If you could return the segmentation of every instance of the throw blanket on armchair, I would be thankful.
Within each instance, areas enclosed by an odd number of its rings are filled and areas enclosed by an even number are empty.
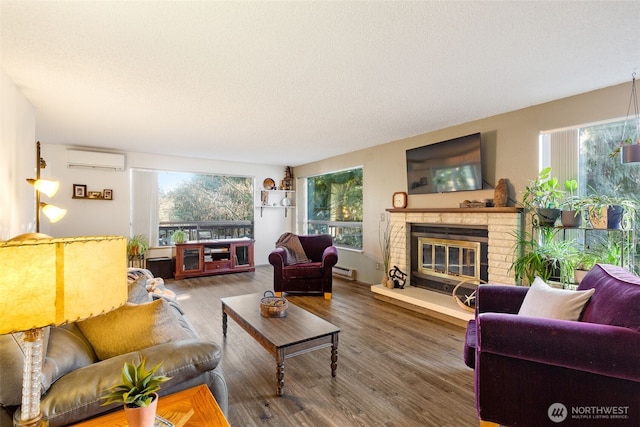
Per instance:
[[[275,245],[276,248],[282,248],[286,251],[287,257],[287,265],[312,262],[307,256],[303,248],[297,235],[287,232],[282,234],[278,240]]]

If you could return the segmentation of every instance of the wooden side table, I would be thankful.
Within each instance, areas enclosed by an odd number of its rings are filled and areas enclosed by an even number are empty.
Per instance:
[[[200,385],[195,387],[166,396],[161,396],[158,403],[157,414],[173,423],[175,427],[231,427],[207,386]],[[92,427],[127,427],[128,425],[123,409],[105,415],[76,424],[73,426]]]

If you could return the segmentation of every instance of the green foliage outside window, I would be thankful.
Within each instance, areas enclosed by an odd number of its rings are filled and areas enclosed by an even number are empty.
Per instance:
[[[362,168],[351,169],[307,178],[308,203],[307,208],[307,233],[312,234],[332,234],[335,245],[360,249],[362,248],[362,229],[363,207],[362,194],[363,172]]]

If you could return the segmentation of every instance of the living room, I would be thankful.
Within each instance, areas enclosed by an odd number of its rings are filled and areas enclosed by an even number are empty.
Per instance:
[[[0,102],[2,106],[0,168],[3,172],[0,184],[0,241],[35,230],[34,191],[24,180],[34,176],[35,142],[42,141],[42,157],[48,162],[42,176],[60,181],[61,191],[46,201],[66,209],[68,214],[61,222],[51,223],[43,219],[40,231],[55,237],[103,235],[131,236],[131,199],[130,170],[147,169],[252,176],[258,192],[263,181],[268,178],[281,179],[286,166],[292,166],[299,206],[303,205],[304,178],[354,167],[362,167],[364,172],[363,198],[363,248],[359,251],[339,249],[340,266],[355,270],[359,284],[372,285],[380,282],[382,271],[377,267],[382,258],[379,240],[381,220],[392,206],[392,195],[399,191],[407,191],[406,150],[478,132],[482,135],[484,187],[481,191],[408,196],[408,209],[457,208],[463,200],[493,199],[495,186],[502,177],[509,180],[510,207],[519,199],[529,180],[537,176],[540,169],[538,147],[541,132],[615,119],[623,119],[628,114],[631,73],[638,70],[638,58],[620,60],[619,70],[602,70],[604,84],[585,84],[585,90],[569,91],[555,90],[565,95],[539,100],[538,87],[525,76],[515,79],[518,83],[488,92],[480,82],[471,88],[461,80],[450,81],[449,86],[463,85],[467,92],[473,92],[478,111],[468,120],[441,121],[442,125],[428,121],[434,107],[424,108],[423,117],[413,121],[412,130],[424,123],[420,131],[410,131],[383,141],[370,137],[371,130],[362,128],[359,132],[369,135],[369,143],[347,152],[331,151],[307,161],[289,161],[288,149],[265,143],[261,149],[271,154],[264,162],[243,160],[242,154],[232,160],[216,157],[216,142],[205,155],[186,155],[177,129],[173,135],[175,151],[171,154],[154,150],[154,140],[129,142],[126,148],[109,144],[107,135],[92,141],[84,135],[84,140],[65,135],[64,128],[58,130],[47,121],[48,132],[44,131],[43,114],[56,108],[35,104],[29,82],[14,68],[4,69],[12,54],[3,50],[0,74]],[[285,217],[281,211],[270,210],[254,215],[255,265],[268,269],[268,255],[283,232],[300,230],[305,219],[303,209],[296,209],[294,214]],[[125,171],[88,170],[66,167],[66,150],[81,149],[125,154]],[[92,201],[73,198],[73,184],[85,184],[89,190],[111,189],[113,200]],[[523,91],[531,100],[497,111],[486,107],[516,91]],[[628,8],[627,15],[637,17],[637,6],[630,2],[619,2]],[[126,128],[130,122],[103,123],[101,130],[116,127]],[[299,143],[296,151],[319,150],[314,144]],[[380,128],[397,126],[391,120],[387,123],[378,118]],[[141,121],[151,128],[159,125],[145,116]],[[505,62],[487,68],[509,68],[511,63]],[[553,80],[553,66],[548,65],[547,80]],[[464,331],[459,327],[456,333],[459,345]],[[273,152],[279,152],[282,161],[274,160]],[[608,47],[614,51],[623,41]],[[456,102],[466,104],[466,100],[461,96]],[[244,157],[255,158],[255,151]],[[573,72],[580,74],[579,66]]]

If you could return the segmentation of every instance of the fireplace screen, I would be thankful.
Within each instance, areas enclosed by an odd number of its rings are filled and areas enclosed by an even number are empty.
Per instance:
[[[452,276],[464,278],[480,279],[480,243],[476,242],[429,238],[421,237],[418,240],[418,271],[423,274],[433,275],[447,278]]]

